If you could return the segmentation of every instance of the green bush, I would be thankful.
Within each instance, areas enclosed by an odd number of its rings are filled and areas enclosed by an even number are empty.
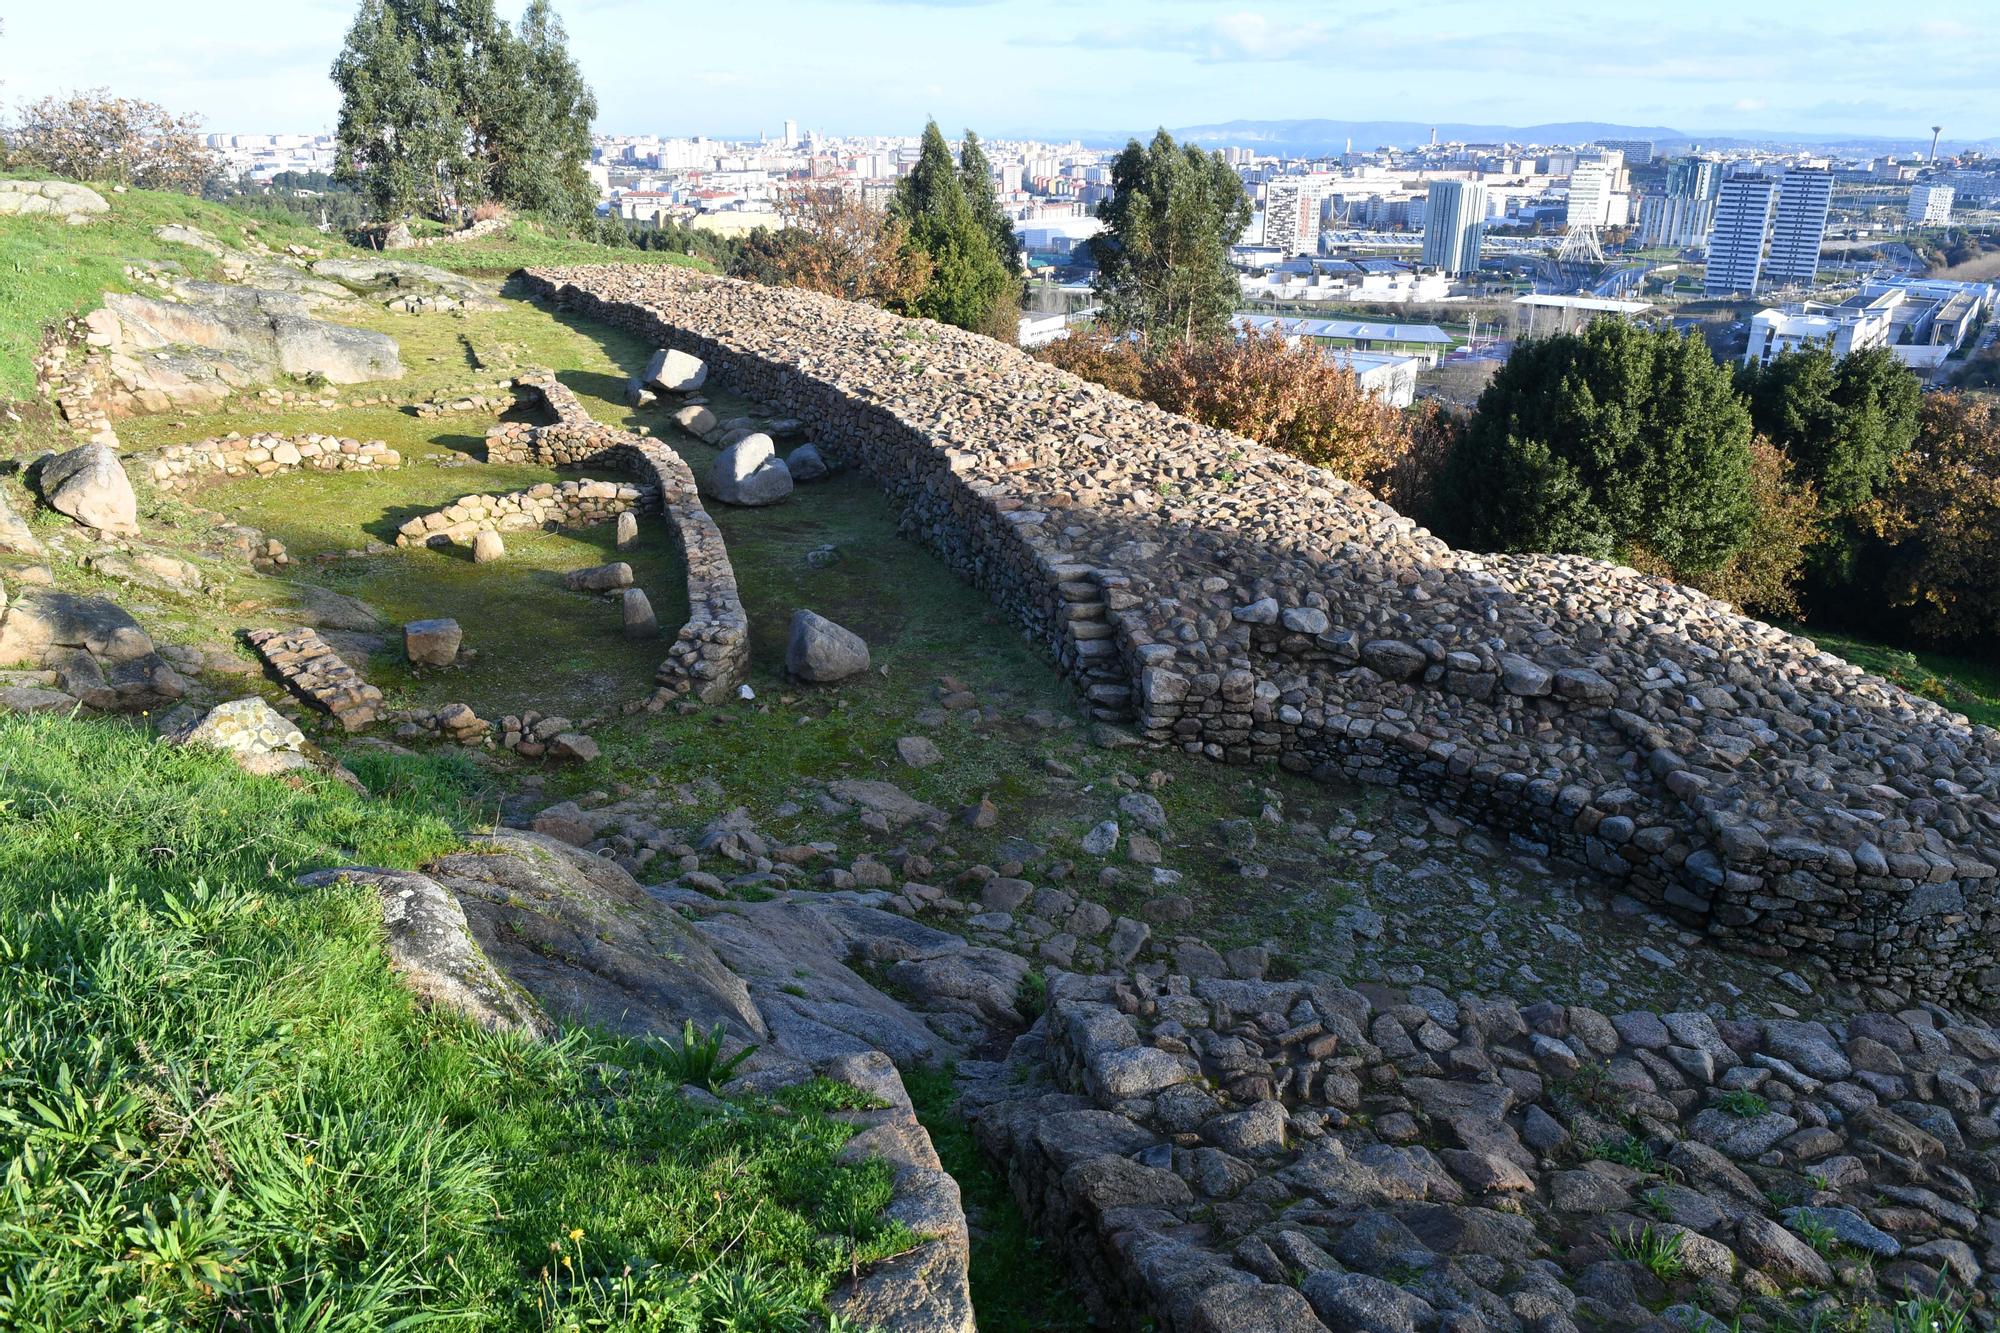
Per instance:
[[[1447,459],[1439,482],[1438,521],[1446,537],[1481,550],[1563,552],[1626,560],[1642,552],[1686,575],[1717,568],[1748,538],[1752,522],[1750,420],[1726,370],[1716,364],[1699,338],[1602,319],[1582,332],[1523,342],[1482,395],[1475,416]]]

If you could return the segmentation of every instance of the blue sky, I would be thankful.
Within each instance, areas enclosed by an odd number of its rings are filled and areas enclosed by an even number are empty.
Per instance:
[[[1769,129],[1926,137],[1929,124],[1943,123],[1947,139],[2000,136],[2000,37],[1990,9],[1961,3],[1885,6],[1877,0],[1672,0],[1610,6],[1602,0],[1381,0],[1368,4],[1290,0],[651,0],[557,0],[609,132],[741,134],[777,129],[784,117],[830,133],[911,132],[928,115],[991,135],[1128,130],[1250,119],[1324,118],[1525,124],[1585,119],[1713,132]],[[97,84],[198,114],[212,131],[328,130],[338,104],[325,74],[355,8],[351,0],[50,0],[0,3],[0,94],[6,101]],[[521,0],[498,0],[511,17]]]

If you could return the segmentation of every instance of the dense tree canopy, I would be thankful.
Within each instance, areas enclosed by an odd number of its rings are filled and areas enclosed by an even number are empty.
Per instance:
[[[1862,513],[1863,526],[1884,544],[1880,559],[1869,563],[1881,572],[1885,600],[1908,615],[1916,638],[1929,643],[1990,649],[2000,648],[2000,404],[1988,397],[1959,394],[1931,394],[1921,400],[1921,430],[1916,444],[1894,462],[1882,495]]]
[[[1114,161],[1112,172],[1113,196],[1098,207],[1107,229],[1090,243],[1099,269],[1097,288],[1107,322],[1116,329],[1137,332],[1148,342],[1188,344],[1225,337],[1240,291],[1227,254],[1250,220],[1251,206],[1240,180],[1219,154],[1179,145],[1162,129],[1146,147],[1133,139]]]
[[[1700,339],[1602,319],[1582,332],[1523,342],[1481,397],[1477,413],[1440,479],[1439,522],[1455,541],[1481,549],[1580,553],[1605,558],[1630,558],[1641,551],[1685,576],[1717,568],[1745,542],[1752,521],[1750,415],[1733,390],[1729,371],[1716,364]]]
[[[597,108],[594,97],[568,53],[563,28],[547,0],[530,0],[516,33],[498,19],[491,0],[364,0],[331,73],[342,94],[336,175],[360,183],[384,217],[420,208],[439,213],[491,199],[562,216],[583,217],[594,202],[583,167],[589,156],[589,126]]]
[[[1837,359],[1825,348],[1817,347],[1781,354],[1761,368],[1747,368],[1740,377],[1756,427],[1789,455],[1803,478],[1817,488],[1829,513],[1848,513],[1870,500],[1887,480],[1895,462],[1917,437],[1922,391],[1916,378],[1887,347],[1875,347]]]
[[[929,259],[931,271],[929,283],[908,303],[907,312],[1012,341],[1017,324],[1019,286],[996,247],[985,222],[975,213],[956,162],[935,120],[924,130],[918,162],[900,182],[890,210],[892,219],[907,229],[909,246]]]

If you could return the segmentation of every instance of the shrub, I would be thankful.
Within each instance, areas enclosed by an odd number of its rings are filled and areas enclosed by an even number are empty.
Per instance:
[[[1909,612],[1913,632],[1927,643],[1986,647],[2000,643],[2000,407],[1992,399],[1959,394],[1926,395],[1917,444],[1897,460],[1881,497],[1857,516],[1863,529],[1887,545],[1879,566],[1888,602]]]
[[[1602,319],[1582,332],[1523,342],[1482,396],[1472,423],[1447,463],[1439,488],[1438,525],[1453,541],[1479,549],[1576,553],[1620,559],[1639,548],[1688,576],[1719,568],[1746,540],[1752,527],[1750,421],[1727,370],[1716,364],[1699,338]]]
[[[1798,590],[1805,571],[1808,552],[1823,532],[1824,522],[1816,490],[1807,482],[1793,481],[1791,463],[1781,451],[1760,436],[1751,442],[1750,493],[1753,509],[1749,538],[1718,568],[1685,576],[1684,582],[1750,613],[1770,617],[1798,617],[1801,613]],[[1645,555],[1634,552],[1633,563],[1641,569],[1680,579],[1680,572],[1664,567],[1648,569]]]
[[[1133,399],[1144,399],[1144,360],[1136,340],[1100,329],[1081,329],[1034,350],[1036,358]]]
[[[40,171],[75,180],[113,183],[188,194],[198,193],[213,161],[197,135],[198,118],[173,114],[154,102],[110,96],[108,89],[99,88],[60,96],[47,96],[24,105],[9,138],[9,165],[17,170]]]
[[[909,308],[930,281],[931,265],[929,257],[908,247],[908,225],[839,186],[813,186],[785,192],[777,208],[785,223],[781,232],[759,232],[747,250],[738,276],[753,276],[765,282],[800,287],[845,299],[869,301],[897,309]]]
[[[1392,464],[1404,443],[1397,411],[1364,392],[1351,371],[1328,362],[1319,346],[1306,340],[1292,346],[1281,336],[1254,333],[1245,338],[1169,345],[1148,360],[1144,379],[1146,396],[1162,407],[1261,442],[1358,483]]]
[[[1469,421],[1469,413],[1444,403],[1427,399],[1404,411],[1402,424],[1403,444],[1393,461],[1372,478],[1377,494],[1413,519],[1428,526],[1434,523],[1441,475],[1451,455],[1463,437]]]

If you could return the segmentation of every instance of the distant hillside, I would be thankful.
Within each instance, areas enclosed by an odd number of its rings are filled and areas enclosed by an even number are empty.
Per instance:
[[[1212,147],[1237,145],[1285,155],[1316,156],[1341,152],[1350,140],[1356,152],[1383,147],[1413,147],[1428,142],[1434,127],[1439,141],[1576,144],[1605,139],[1648,139],[1663,151],[1683,150],[1693,143],[1716,148],[1791,145],[1828,148],[1849,147],[1878,152],[1912,152],[1929,149],[1929,134],[1920,129],[1913,137],[1765,130],[1707,133],[1662,126],[1640,126],[1588,121],[1561,122],[1522,126],[1444,122],[1302,119],[1269,121],[1243,120],[1173,129],[1175,137]],[[2000,136],[1981,139],[1944,139],[1944,149],[2000,147]],[[1086,143],[1118,143],[1127,135],[1085,136]]]

